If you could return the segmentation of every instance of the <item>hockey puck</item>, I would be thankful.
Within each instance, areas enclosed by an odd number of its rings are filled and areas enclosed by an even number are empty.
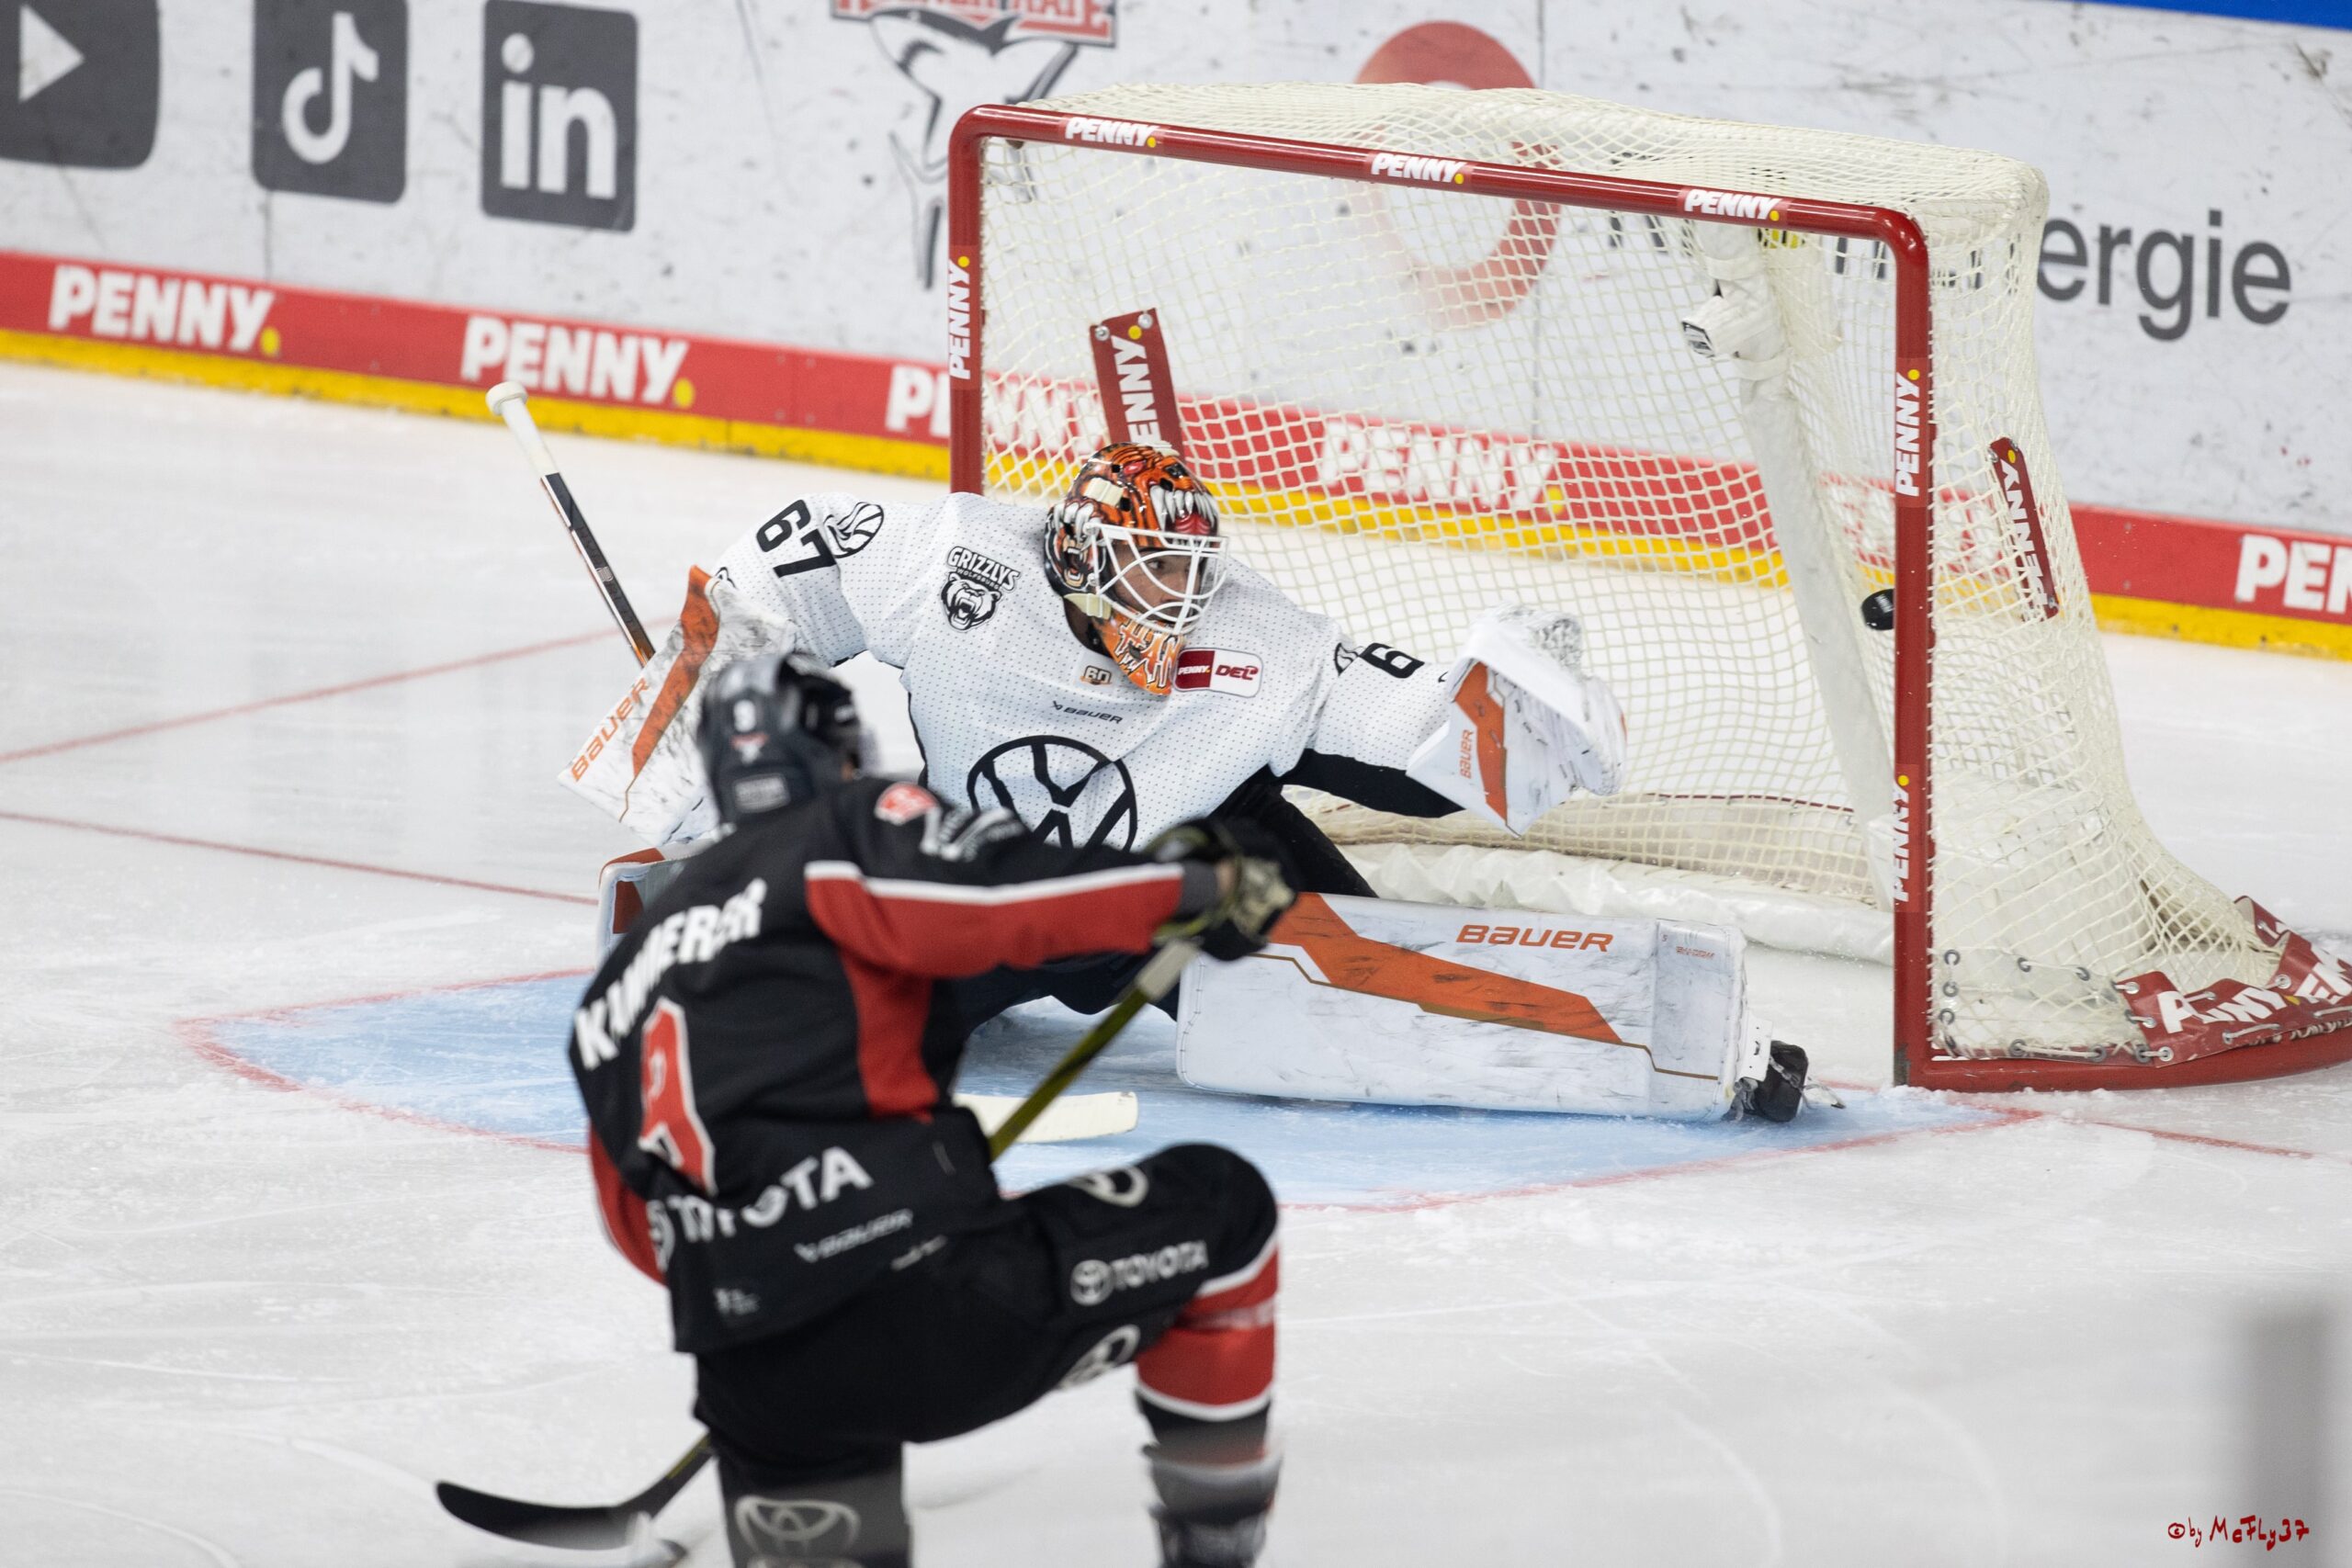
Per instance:
[[[1860,602],[1860,612],[1864,624],[1871,629],[1883,632],[1893,629],[1894,619],[1894,602],[1892,589],[1882,589],[1869,595]]]

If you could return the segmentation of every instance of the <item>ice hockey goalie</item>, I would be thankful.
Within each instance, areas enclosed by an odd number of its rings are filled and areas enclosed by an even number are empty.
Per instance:
[[[1227,551],[1214,495],[1179,457],[1162,447],[1121,443],[1081,462],[1068,492],[1052,505],[1013,505],[960,493],[923,507],[888,506],[836,492],[797,498],[730,547],[696,587],[666,649],[571,769],[569,782],[672,856],[701,840],[715,820],[695,765],[690,719],[705,670],[761,650],[787,649],[834,665],[863,652],[900,671],[930,791],[956,807],[1008,809],[1048,843],[1125,850],[1187,818],[1248,819],[1281,845],[1306,893],[1369,897],[1363,878],[1282,792],[1306,785],[1386,812],[1430,818],[1466,810],[1517,833],[1574,793],[1613,794],[1625,773],[1626,721],[1606,683],[1585,670],[1582,626],[1563,610],[1501,605],[1480,621],[1453,662],[1442,668],[1397,647],[1353,641],[1337,622],[1305,609]],[[1106,1008],[1135,974],[1133,958],[1082,958],[1034,972],[987,974],[961,983],[961,1003],[975,1019],[1047,995],[1083,1013]],[[607,932],[625,926],[643,863],[609,874]],[[1429,1098],[1376,1083],[1363,1098]],[[1745,1034],[1716,1046],[1719,1055],[1748,1052]]]

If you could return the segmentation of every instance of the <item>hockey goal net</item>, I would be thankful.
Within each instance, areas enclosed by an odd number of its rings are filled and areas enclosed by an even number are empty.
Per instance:
[[[966,116],[951,164],[949,297],[954,484],[1006,497],[1052,498],[1110,427],[1093,352],[1106,321],[1148,325],[1166,363],[1183,452],[1217,492],[1239,555],[1367,642],[1447,660],[1482,612],[1511,601],[1572,608],[1630,719],[1630,780],[1620,796],[1570,802],[1520,841],[1455,818],[1416,822],[1319,802],[1320,820],[1388,894],[1595,913],[1680,912],[1726,920],[1776,944],[1893,957],[1896,1079],[1981,1088],[2142,1083],[2256,1076],[2352,1055],[2352,1033],[2297,1017],[2245,1050],[2150,1032],[2126,999],[2161,985],[2189,1011],[2274,983],[2293,942],[2177,863],[2147,829],[2126,784],[2108,678],[2037,392],[2030,312],[2046,190],[2033,168],[1990,154],[1831,133],[1691,119],[1538,91],[1284,85],[1128,87]]]

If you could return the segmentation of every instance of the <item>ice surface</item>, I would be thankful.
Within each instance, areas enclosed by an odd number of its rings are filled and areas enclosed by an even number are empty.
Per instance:
[[[176,1568],[553,1562],[465,1530],[432,1506],[432,1478],[581,1502],[633,1493],[692,1439],[689,1369],[665,1348],[664,1303],[600,1239],[550,1032],[583,954],[594,865],[630,842],[551,782],[631,667],[504,434],[493,427],[0,367],[0,1562]],[[1287,1195],[1280,1419],[1291,1456],[1269,1564],[2127,1562],[2179,1553],[2167,1522],[2247,1512],[2243,1327],[2275,1303],[2352,1289],[2352,1070],[2222,1089],[1994,1100],[1871,1093],[1789,1132],[1207,1101],[1169,1083],[1165,1030],[1148,1021],[1096,1080],[1145,1095],[1133,1138],[1020,1152],[1007,1174],[1023,1183],[1178,1136],[1217,1135],[1262,1158]],[[2352,933],[2352,856],[2343,827],[2352,666],[2110,638],[2134,784],[2158,830],[2195,869],[2315,933]],[[913,1458],[910,1483],[925,1566],[1149,1562],[1138,1424],[1114,1377]],[[685,570],[801,487],[919,496],[918,484],[645,446],[557,438],[557,454],[649,622],[673,610]],[[1885,1078],[1886,971],[1768,951],[1756,957],[1758,995],[1834,1078],[1867,1090]],[[1046,1009],[986,1032],[967,1088],[1015,1088],[1079,1026]],[[707,1480],[663,1520],[706,1568],[725,1561]]]

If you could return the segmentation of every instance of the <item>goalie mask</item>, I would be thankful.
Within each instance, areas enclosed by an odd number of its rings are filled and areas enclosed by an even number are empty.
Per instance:
[[[731,826],[808,799],[857,775],[865,737],[852,694],[821,663],[805,657],[771,652],[729,664],[711,677],[702,702],[696,742],[714,802],[723,821]]]
[[[1221,581],[1223,541],[1210,492],[1174,453],[1153,446],[1120,444],[1104,447],[1081,463],[1069,492],[1050,509],[1046,559],[1056,589],[1093,625],[1104,651],[1136,686],[1163,696],[1172,688],[1177,656]]]

